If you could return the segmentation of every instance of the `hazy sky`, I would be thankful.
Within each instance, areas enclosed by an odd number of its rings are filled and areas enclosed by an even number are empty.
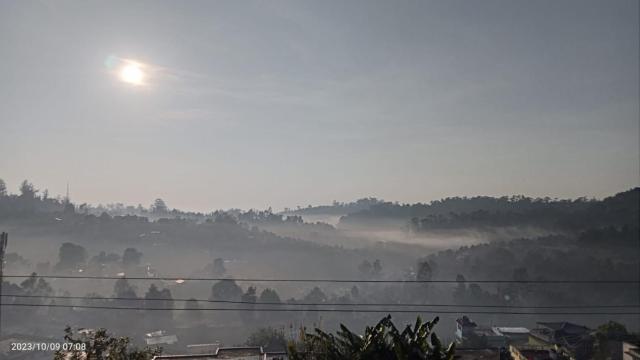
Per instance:
[[[14,192],[25,177],[53,194],[63,194],[68,180],[75,202],[148,204],[162,196],[171,207],[199,210],[235,207],[281,207],[350,200],[369,195],[404,202],[426,201],[452,195],[604,196],[640,185],[639,72],[639,1],[373,1],[46,1],[0,1],[0,175]],[[120,81],[117,71],[124,58],[141,62],[146,84],[137,87]]]

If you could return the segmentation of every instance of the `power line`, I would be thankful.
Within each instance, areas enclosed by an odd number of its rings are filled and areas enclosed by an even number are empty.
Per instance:
[[[306,302],[302,303],[290,303],[282,302],[278,303],[270,302],[259,302],[224,300],[196,299],[192,298],[156,298],[150,299],[142,298],[120,297],[84,296],[64,296],[42,295],[13,295],[5,294],[1,297],[26,298],[57,299],[65,299],[72,300],[76,299],[83,300],[109,300],[132,301],[157,301],[196,302],[232,304],[261,305],[284,306],[385,306],[408,307],[457,307],[480,308],[504,308],[527,309],[580,309],[603,308],[640,308],[640,304],[594,305],[552,305],[542,306],[534,305],[530,306],[518,305],[490,305],[468,304],[422,304],[400,303],[310,303]]]
[[[34,275],[38,278],[51,279],[83,279],[106,280],[120,280],[118,279],[155,281],[159,280],[170,281],[225,281],[248,282],[298,282],[321,283],[398,283],[402,284],[411,283],[507,283],[532,284],[640,284],[640,280],[539,280],[466,280],[462,282],[457,280],[369,280],[347,279],[285,279],[263,278],[205,278],[183,277],[136,277],[114,276],[86,276],[64,275]],[[33,275],[4,275],[5,278],[28,278]]]
[[[99,306],[81,305],[45,304],[20,304],[2,304],[3,307],[15,306],[16,307],[44,307],[86,309],[121,310],[169,311],[227,311],[250,312],[328,312],[351,313],[422,313],[445,314],[485,314],[508,315],[607,315],[640,315],[640,312],[522,312],[500,311],[432,311],[384,309],[319,309],[315,308],[305,309],[285,309],[279,308],[275,309],[253,308],[190,308],[186,309],[182,308],[166,307],[161,308],[127,307]]]

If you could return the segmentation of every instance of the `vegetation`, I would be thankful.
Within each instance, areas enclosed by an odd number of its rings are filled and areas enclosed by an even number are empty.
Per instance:
[[[375,326],[366,328],[362,336],[353,332],[343,325],[335,335],[316,329],[314,334],[303,334],[302,344],[293,344],[289,346],[290,358],[294,360],[391,360],[452,360],[455,352],[455,347],[453,343],[445,348],[433,330],[438,321],[437,316],[433,321],[423,322],[419,316],[414,325],[407,325],[403,331],[399,331],[392,321],[390,315],[377,322]]]
[[[281,351],[286,350],[287,346],[287,341],[282,330],[277,329],[270,327],[260,328],[254,332],[250,335],[244,345],[251,346],[260,346],[266,351]]]
[[[372,197],[368,198],[364,198],[351,202],[346,203],[335,201],[330,205],[313,206],[309,205],[308,207],[304,208],[299,207],[295,209],[285,209],[285,214],[308,215],[343,215],[367,210],[376,205],[384,203],[383,201]]]
[[[616,351],[615,347],[619,347],[621,341],[625,341],[633,343],[638,343],[640,340],[640,335],[629,333],[627,329],[624,325],[614,321],[610,321],[597,327],[596,331],[593,335],[594,339],[593,344],[593,360],[607,360],[612,358],[611,354]]]
[[[481,196],[469,198],[463,197],[448,198],[426,204],[401,204],[386,202],[373,205],[368,209],[349,214],[341,218],[341,224],[365,224],[370,225],[382,219],[395,219],[408,222],[409,227],[414,233],[442,229],[485,228],[497,227],[524,226],[553,229],[576,230],[612,225],[637,224],[640,213],[640,188],[635,188],[600,201],[583,198],[572,200],[562,200],[547,198],[531,198],[522,196],[502,197],[498,198]]]
[[[67,199],[55,200],[25,181],[19,194],[0,194],[0,225],[20,235],[5,258],[6,274],[33,274],[25,280],[9,278],[3,285],[5,305],[70,305],[78,307],[14,307],[2,316],[6,326],[28,330],[28,324],[47,322],[49,329],[59,329],[67,324],[88,328],[106,328],[133,339],[160,329],[173,334],[191,328],[180,340],[203,344],[215,339],[228,344],[245,342],[249,329],[313,327],[332,328],[344,323],[351,328],[361,328],[378,320],[374,313],[319,313],[320,304],[386,303],[515,306],[574,306],[630,304],[638,300],[640,289],[624,284],[606,284],[606,292],[599,285],[587,284],[478,283],[474,280],[492,279],[517,280],[637,280],[638,250],[637,188],[602,200],[540,201],[487,199],[447,200],[430,205],[432,211],[454,208],[462,212],[483,205],[485,215],[467,223],[464,216],[442,214],[455,221],[445,227],[404,232],[389,242],[368,241],[351,247],[345,246],[350,229],[305,223],[299,215],[250,210],[218,211],[196,219],[156,201],[151,210],[135,210],[147,216],[94,212],[95,208],[79,206],[70,212]],[[524,235],[519,226],[506,239],[489,236],[485,239],[466,237],[460,241],[447,237],[447,231],[490,229],[501,226],[501,215],[531,211],[531,223],[542,227],[547,209],[571,226]],[[363,283],[356,286],[335,283],[296,284],[238,281],[233,278],[307,278],[381,280],[422,280],[457,279],[457,284],[395,283]],[[119,280],[45,280],[37,275],[114,277]],[[270,307],[261,303],[283,304],[310,311],[290,312],[265,312],[259,310]],[[224,280],[175,282],[162,279],[175,276],[224,278]],[[441,241],[443,246],[435,249],[402,241],[405,235],[413,241]],[[443,315],[442,332],[453,334],[454,315]],[[322,240],[301,240],[295,234],[325,231]],[[611,315],[609,319],[631,327],[633,321],[621,315]],[[365,228],[364,237],[379,235],[374,226]],[[588,326],[595,326],[592,316],[578,320]],[[535,326],[531,316],[520,325],[527,327]],[[205,309],[225,306],[229,311],[213,312]],[[410,315],[398,314],[395,321],[408,321]],[[506,317],[494,316],[493,323],[506,323]],[[172,308],[176,311],[153,311],[153,307]],[[374,209],[383,204],[371,205],[369,214],[380,214]],[[401,205],[390,204],[387,209],[404,209]],[[45,336],[55,336],[54,330],[46,330]],[[278,236],[270,229],[285,229]],[[333,246],[322,241],[331,238],[335,241]],[[135,309],[101,309],[105,307],[123,307]],[[142,276],[149,281],[130,280]],[[240,305],[224,301],[243,301]],[[291,235],[281,235],[292,228]]]
[[[69,270],[76,270],[79,266],[84,264],[86,260],[87,256],[87,252],[84,247],[70,242],[67,242],[62,244],[59,251],[59,261],[57,265],[56,264],[56,269],[60,271]]]
[[[100,329],[93,331],[86,331],[81,334],[74,334],[71,328],[67,326],[64,337],[66,344],[78,344],[78,346],[73,346],[73,350],[60,350],[55,353],[54,360],[78,360],[82,359],[91,360],[149,360],[162,352],[162,348],[152,348],[148,347],[141,349],[132,346],[129,338],[125,337],[115,337],[107,333],[107,329]]]

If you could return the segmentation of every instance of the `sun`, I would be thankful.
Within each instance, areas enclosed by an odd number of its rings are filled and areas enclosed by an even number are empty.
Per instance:
[[[119,73],[121,81],[134,85],[143,85],[145,75],[140,65],[134,63],[130,63],[123,66]]]

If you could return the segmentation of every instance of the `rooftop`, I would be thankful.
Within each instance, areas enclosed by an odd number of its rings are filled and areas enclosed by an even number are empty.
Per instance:
[[[477,327],[473,330],[476,335],[481,336],[493,337],[496,336],[503,336],[502,334],[498,333],[496,333],[492,328],[483,326],[481,327]]]
[[[557,358],[551,351],[547,350],[538,350],[526,349],[524,350],[520,350],[520,353],[525,357],[530,360],[554,360]]]
[[[566,333],[583,333],[588,332],[592,330],[587,327],[580,325],[568,322],[538,322],[537,324],[542,327],[547,328],[554,331],[562,331]]]
[[[527,334],[531,331],[529,329],[522,327],[493,327],[494,331],[504,334],[506,333],[517,334]]]
[[[529,360],[558,360],[558,354],[554,351],[545,347],[524,345],[513,345],[508,348],[512,354],[516,353],[519,354],[519,357],[523,357]]]
[[[154,357],[154,360],[167,359],[199,359],[203,360],[214,359],[235,359],[239,360],[266,359],[270,359],[274,356],[287,358],[285,353],[268,353],[263,350],[262,347],[225,347],[223,348],[218,348],[213,354],[199,354],[177,355],[161,355]]]
[[[456,349],[454,359],[457,360],[500,360],[500,353],[498,349]]]

